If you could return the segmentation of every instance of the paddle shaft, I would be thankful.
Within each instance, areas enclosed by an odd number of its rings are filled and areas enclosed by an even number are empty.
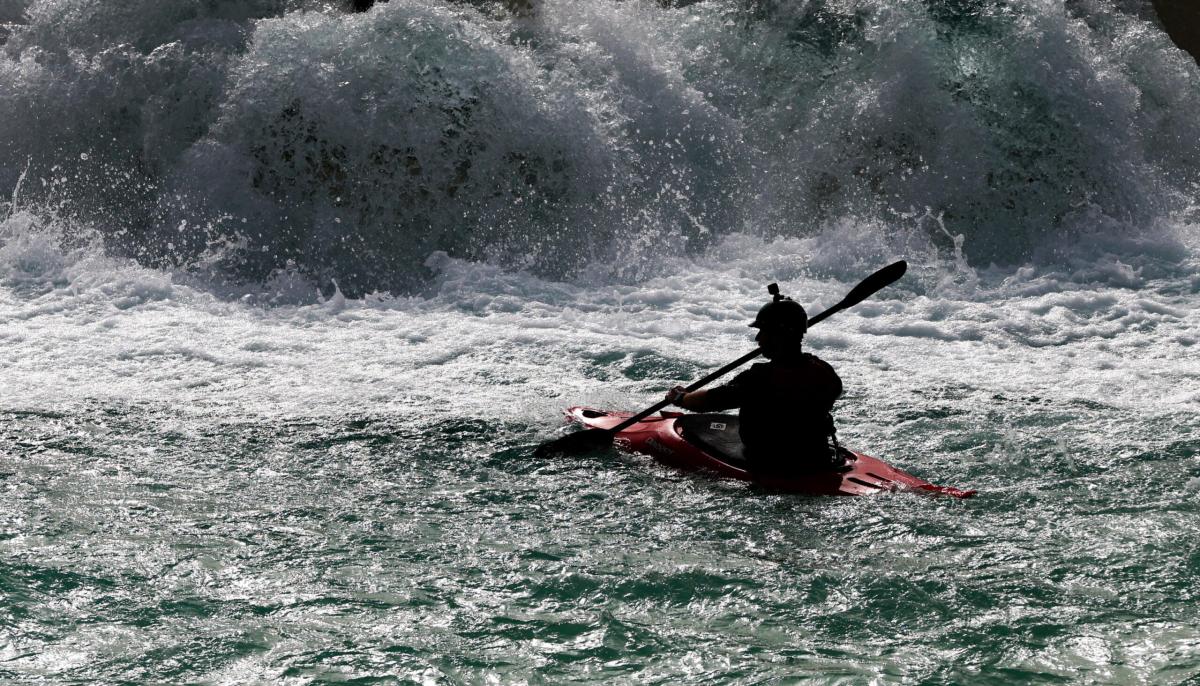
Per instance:
[[[709,383],[762,354],[761,349],[756,349],[693,383],[686,387],[686,391],[691,392],[700,389]],[[665,399],[632,416],[614,427],[607,429],[610,433],[615,434],[631,426],[671,404],[670,400]]]
[[[684,389],[689,393],[697,390],[761,355],[762,349],[756,349],[698,380]],[[614,427],[606,430],[615,435],[615,434],[639,422],[654,413],[670,405],[671,401],[665,399],[632,416]],[[807,320],[807,327],[813,326],[836,312],[859,302],[862,298],[848,303],[850,296],[836,305]]]

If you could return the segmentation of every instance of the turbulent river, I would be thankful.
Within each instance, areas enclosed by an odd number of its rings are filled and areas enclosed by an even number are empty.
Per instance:
[[[528,11],[481,2],[394,0],[354,15],[317,2],[0,0],[0,525],[0,679],[8,683],[663,683],[1180,683],[1200,676],[1200,72],[1134,0],[712,0],[694,3],[544,0]],[[615,451],[538,461],[531,449],[562,432],[561,409],[572,404],[635,410],[753,348],[749,323],[773,281],[815,313],[835,303],[866,274],[898,258],[911,264],[902,281],[812,329],[806,346],[835,366],[847,387],[835,410],[842,442],[932,481],[980,491],[968,501],[900,493],[861,498],[781,496]]]

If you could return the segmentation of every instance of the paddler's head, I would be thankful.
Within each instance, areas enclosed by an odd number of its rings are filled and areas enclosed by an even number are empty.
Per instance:
[[[773,297],[772,301],[763,306],[750,326],[759,330],[755,338],[767,359],[775,359],[800,352],[803,337],[807,330],[807,313],[801,305],[787,297],[781,295],[777,284],[770,284],[767,289]]]

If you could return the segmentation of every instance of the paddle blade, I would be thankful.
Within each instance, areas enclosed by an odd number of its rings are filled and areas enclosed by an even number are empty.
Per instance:
[[[875,293],[898,280],[904,275],[907,269],[907,261],[901,260],[885,267],[877,271],[862,281],[841,301],[823,312],[808,319],[808,326],[811,327],[828,317],[861,302]]]
[[[907,267],[906,261],[900,260],[877,271],[865,279],[853,289],[838,305],[842,308],[847,308],[856,305],[885,287],[897,281],[906,273]]]
[[[926,491],[942,495],[946,495],[957,498],[964,499],[972,497],[977,494],[977,490],[965,490],[952,487],[943,486],[939,486],[931,484],[924,484],[919,487]]]
[[[538,458],[577,455],[602,449],[610,445],[614,435],[612,431],[604,429],[587,429],[544,443],[534,450],[534,456]]]

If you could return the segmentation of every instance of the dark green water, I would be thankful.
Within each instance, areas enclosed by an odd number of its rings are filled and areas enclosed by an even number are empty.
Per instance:
[[[463,420],[424,425],[384,415],[212,423],[152,406],[93,405],[62,414],[6,411],[2,417],[4,524],[0,577],[7,637],[0,672],[8,680],[65,683],[251,682],[456,683],[774,683],[815,678],[822,683],[1168,683],[1200,673],[1196,585],[1200,571],[1200,511],[1195,502],[1195,440],[1159,440],[1150,451],[1121,445],[1062,456],[1033,445],[1008,446],[1009,454],[1049,454],[1033,463],[944,451],[904,466],[948,483],[971,484],[983,493],[969,502],[906,494],[871,498],[812,498],[755,493],[741,485],[662,469],[640,457],[606,453],[542,463],[527,456],[534,435],[518,426]],[[920,447],[929,421],[966,427],[1005,412],[1013,425],[1056,423],[1079,415],[1038,402],[997,400],[974,407],[897,416],[896,446]]]

